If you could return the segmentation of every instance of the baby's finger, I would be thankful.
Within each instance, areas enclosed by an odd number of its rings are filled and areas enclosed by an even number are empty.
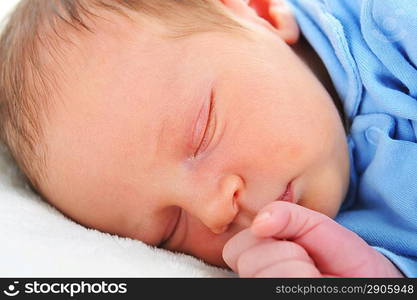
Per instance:
[[[254,235],[260,237],[273,237],[281,239],[290,238],[296,238],[305,234],[310,228],[327,221],[331,221],[333,220],[323,214],[295,204],[283,201],[274,201],[259,211],[252,224],[251,228]]]
[[[227,265],[234,271],[238,273],[237,263],[238,259],[242,252],[258,244],[263,243],[270,241],[276,241],[273,239],[263,238],[259,238],[253,235],[249,227],[239,232],[235,235],[229,240],[228,240],[223,249],[223,258]]]
[[[272,265],[264,269],[257,273],[254,277],[259,278],[300,278],[305,277],[310,278],[323,277],[318,269],[311,263],[303,261],[297,260],[285,260],[287,261],[282,261]]]
[[[319,270],[325,274],[340,274],[348,272],[353,276],[357,273],[363,276],[369,276],[369,274],[362,274],[360,268],[363,270],[368,264],[372,263],[372,259],[375,255],[370,252],[374,250],[368,245],[358,236],[353,232],[343,227],[330,218],[322,214],[296,204],[280,201],[276,201],[265,207],[255,219],[251,228],[254,235],[260,237],[273,237],[279,239],[287,239],[295,242],[304,248],[315,262]]]
[[[237,272],[240,277],[255,277],[264,270],[269,268],[273,265],[278,264],[282,264],[288,261],[301,261],[314,266],[313,260],[309,257],[307,252],[302,247],[295,243],[288,241],[280,241],[271,239],[267,239],[267,242],[259,244],[247,249],[240,254],[237,260]],[[311,268],[308,268],[308,275],[311,275]],[[282,272],[278,273],[282,275]]]

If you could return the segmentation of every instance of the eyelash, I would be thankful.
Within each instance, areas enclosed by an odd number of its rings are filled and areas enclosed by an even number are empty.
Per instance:
[[[201,152],[206,149],[210,141],[207,142],[209,130],[211,128],[214,116],[215,107],[214,92],[212,92],[211,97],[210,104],[208,121],[201,140],[194,154],[194,158],[195,157]],[[214,126],[214,130],[215,130],[216,122],[215,122]],[[214,134],[210,135],[213,136],[213,135]],[[202,146],[205,145],[205,147]]]

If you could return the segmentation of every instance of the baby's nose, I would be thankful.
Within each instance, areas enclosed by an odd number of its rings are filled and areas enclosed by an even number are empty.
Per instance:
[[[216,188],[213,193],[208,193],[203,197],[198,197],[191,199],[190,204],[191,209],[190,213],[197,217],[209,230],[216,234],[220,234],[226,232],[231,224],[234,220],[239,211],[238,199],[242,193],[243,181],[239,176],[232,174],[221,177],[220,182],[216,182]]]
[[[218,228],[212,228],[211,231],[216,234],[221,234],[227,231],[230,226],[230,224],[226,225],[225,225]]]

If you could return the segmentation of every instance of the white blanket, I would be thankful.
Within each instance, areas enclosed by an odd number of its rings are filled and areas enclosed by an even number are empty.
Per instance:
[[[190,256],[151,247],[139,241],[108,234],[86,228],[74,222],[46,203],[30,190],[3,145],[0,144],[0,277],[234,277],[234,273],[210,266]],[[0,20],[3,16],[18,1],[14,0],[0,0]]]

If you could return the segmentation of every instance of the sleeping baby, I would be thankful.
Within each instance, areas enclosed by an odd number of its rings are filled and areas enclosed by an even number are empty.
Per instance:
[[[390,277],[417,276],[416,218],[411,217],[417,193],[416,159],[406,164],[404,158],[417,152],[414,123],[416,119],[416,53],[405,55],[417,47],[406,38],[407,28],[397,27],[402,37],[386,32],[374,33],[366,14],[382,13],[368,1],[326,1],[308,0],[285,2],[278,0],[195,0],[184,1],[162,0],[22,0],[9,19],[0,41],[0,129],[2,141],[6,144],[34,191],[68,217],[86,227],[142,241],[150,245],[195,256],[213,265],[230,268],[242,277]],[[407,12],[411,1],[391,1],[385,7],[403,9],[402,22],[410,21]],[[406,62],[409,69],[399,69]]]

